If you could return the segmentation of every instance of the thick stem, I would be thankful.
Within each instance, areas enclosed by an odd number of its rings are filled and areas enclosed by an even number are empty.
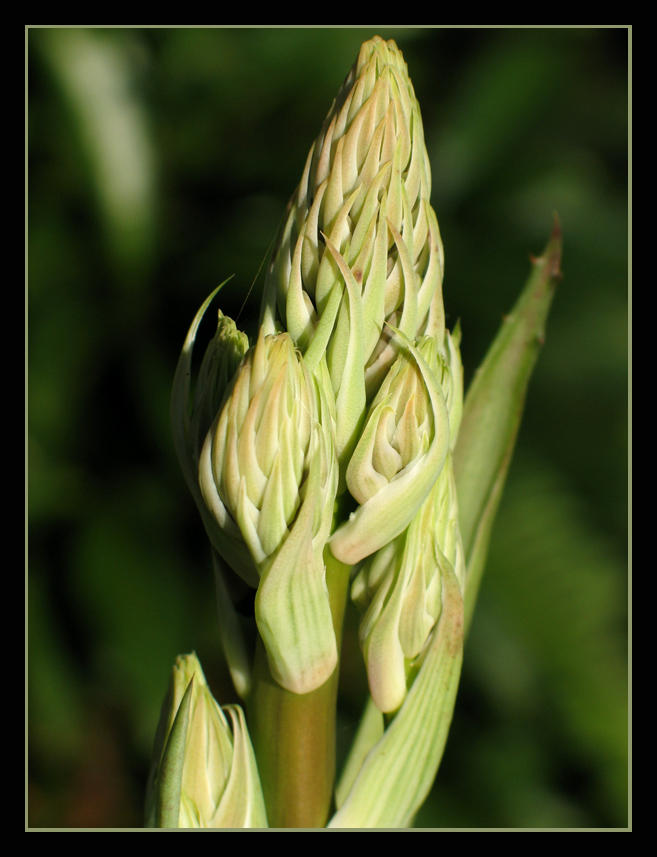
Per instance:
[[[326,825],[331,808],[335,775],[335,723],[339,662],[330,678],[319,688],[308,694],[294,694],[284,689],[272,678],[263,645],[258,641],[249,706],[249,726],[254,745],[267,811],[269,826],[280,828],[321,828]],[[350,568],[334,559],[327,548],[325,555],[329,594],[336,638],[340,647]]]

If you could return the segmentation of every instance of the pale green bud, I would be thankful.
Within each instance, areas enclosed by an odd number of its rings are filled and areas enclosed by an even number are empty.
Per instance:
[[[398,353],[386,321],[412,340],[425,333],[442,339],[444,320],[442,305],[443,251],[436,217],[430,204],[431,180],[420,111],[402,54],[394,43],[377,37],[363,44],[358,59],[344,83],[307,158],[301,181],[292,199],[266,278],[261,318],[267,332],[285,328],[304,353],[312,370],[325,357],[337,403],[336,437],[339,460],[346,459],[352,448],[366,407]]]
[[[256,344],[247,354],[233,382],[231,391],[207,434],[199,459],[199,485],[205,504],[220,528],[238,529],[257,569],[256,621],[268,653],[273,674],[283,686],[296,692],[308,692],[328,678],[338,658],[326,584],[323,550],[331,529],[338,474],[334,443],[334,404],[305,365],[288,334],[265,335],[262,328]]]
[[[331,485],[332,469],[330,418],[326,427],[320,423],[321,403],[318,386],[306,369],[288,334],[265,336],[261,329],[257,343],[249,352],[235,379],[230,394],[207,434],[200,456],[199,479],[203,498],[219,520],[228,514],[237,524],[257,566],[261,566],[283,543],[302,503],[302,488],[316,459],[311,453],[314,437],[319,432],[323,447],[317,458],[324,458],[324,480]],[[317,521],[318,531],[325,522]]]
[[[267,828],[266,812],[254,753],[242,709],[232,704],[221,709],[213,697],[196,654],[178,656],[173,669],[169,692],[163,707],[154,754],[154,762],[149,785],[147,820],[149,826],[179,828]]]
[[[219,310],[215,334],[207,346],[196,380],[192,386],[192,355],[199,327],[211,302],[222,286],[218,286],[205,300],[194,317],[180,354],[172,391],[171,414],[176,449],[185,478],[194,492],[196,485],[196,477],[200,447],[241,360],[249,346],[248,337],[237,328],[235,322]]]
[[[445,397],[436,371],[442,365],[436,341],[426,336],[417,347],[408,342],[388,372],[369,410],[363,431],[347,467],[346,480],[350,493],[360,505],[336,531],[330,541],[331,551],[341,562],[354,565],[383,547],[403,532],[422,506],[443,467],[450,445],[450,427]]]
[[[171,418],[175,448],[184,477],[201,515],[208,536],[214,548],[243,579],[255,587],[258,578],[253,561],[242,539],[238,528],[229,519],[220,524],[209,512],[200,492],[198,481],[198,469],[200,450],[208,429],[229,388],[241,359],[248,349],[248,337],[238,329],[233,321],[219,311],[217,329],[206,350],[196,381],[192,386],[192,358],[199,327],[211,302],[222,286],[211,293],[198,310],[189,329],[178,361],[171,396]]]
[[[402,703],[440,611],[442,575],[447,564],[463,586],[464,567],[458,520],[458,508],[450,451],[456,440],[462,407],[462,370],[458,349],[459,331],[452,337],[446,330],[441,345],[434,337],[424,337],[416,348],[407,347],[390,369],[373,402],[361,437],[347,468],[346,479],[351,495],[361,504],[350,520],[335,534],[330,547],[342,561],[362,562],[352,588],[352,597],[365,612],[360,627],[360,641],[366,663],[371,696],[380,711],[394,712]],[[402,487],[406,493],[390,497]],[[368,511],[376,501],[375,515]]]
[[[404,533],[361,564],[352,586],[352,599],[365,611],[358,631],[366,664],[370,693],[375,704],[383,712],[396,711],[402,703],[422,659],[427,642],[440,615],[442,599],[442,580],[446,573],[455,574],[460,587],[464,586],[465,566],[459,528],[457,495],[451,460],[449,456],[429,496]]]

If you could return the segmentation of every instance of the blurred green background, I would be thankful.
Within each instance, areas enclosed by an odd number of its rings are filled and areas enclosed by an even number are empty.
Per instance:
[[[199,304],[226,275],[236,275],[222,294],[222,308],[246,327],[259,309],[260,267],[319,126],[362,41],[377,33],[395,39],[404,53],[423,113],[433,173],[433,197],[446,251],[445,301],[450,325],[461,318],[467,381],[528,275],[530,254],[540,254],[558,211],[564,234],[563,275],[531,389],[470,637],[453,726],[435,788],[415,824],[424,828],[608,828],[628,825],[628,33],[627,29],[408,29],[404,28],[28,29],[28,513],[28,821],[29,827],[140,827],[148,756],[174,655],[196,649],[219,701],[234,699],[219,646],[207,545],[173,452],[168,417],[169,390],[182,339]],[[351,734],[364,689],[357,644],[349,630],[340,721],[341,750]]]

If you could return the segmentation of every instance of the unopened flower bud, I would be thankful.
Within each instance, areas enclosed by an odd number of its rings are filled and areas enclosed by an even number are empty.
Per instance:
[[[266,330],[286,329],[303,352],[312,370],[325,357],[337,403],[336,441],[339,461],[346,461],[354,445],[368,399],[372,398],[398,353],[386,321],[412,340],[425,334],[442,339],[444,316],[442,305],[443,252],[437,221],[430,203],[431,181],[420,111],[402,54],[394,43],[377,37],[363,44],[358,59],[344,83],[307,158],[305,170],[290,205],[266,278],[261,317]]]
[[[196,654],[179,656],[174,665],[169,692],[163,708],[157,737],[149,789],[148,822],[150,826],[176,828],[267,828],[266,812],[254,753],[242,709],[231,704],[222,710],[213,697]]]
[[[252,585],[256,585],[258,577],[252,559],[245,546],[238,528],[228,518],[220,523],[208,511],[200,492],[198,480],[198,467],[201,445],[223,399],[229,389],[238,366],[249,346],[247,335],[238,330],[232,320],[219,311],[216,331],[206,350],[196,381],[192,386],[192,355],[199,327],[211,302],[221,287],[211,293],[198,310],[189,329],[178,361],[171,395],[171,419],[175,446],[184,478],[200,512],[209,539],[215,549],[243,579]]]
[[[330,532],[338,478],[334,444],[334,404],[307,368],[288,334],[265,335],[262,328],[256,344],[247,354],[232,385],[231,391],[208,433],[199,458],[199,486],[208,510],[220,527],[237,527],[257,569],[256,619],[276,679],[290,690],[303,693],[321,684],[335,668],[337,653],[326,584],[323,550]]]
[[[213,337],[206,349],[196,381],[191,419],[191,432],[196,444],[196,458],[197,462],[201,445],[211,424],[215,417],[225,395],[229,391],[231,382],[241,361],[249,347],[248,336],[238,329],[234,321],[218,310],[217,328]]]
[[[404,533],[363,562],[352,586],[352,599],[365,611],[358,631],[366,664],[370,693],[375,704],[383,712],[394,712],[401,705],[421,661],[424,650],[441,612],[443,576],[447,573],[454,575],[462,589],[464,585],[465,566],[458,521],[458,504],[451,460],[449,456],[429,496]]]
[[[443,391],[436,373],[441,361],[435,339],[426,336],[417,347],[408,342],[388,372],[369,410],[363,431],[347,467],[346,480],[350,493],[360,505],[335,532],[330,543],[333,554],[342,562],[354,565],[384,546],[402,533],[419,510],[440,474],[449,448],[450,434],[448,414]]]

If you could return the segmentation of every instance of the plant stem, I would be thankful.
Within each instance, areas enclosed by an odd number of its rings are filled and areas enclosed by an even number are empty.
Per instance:
[[[339,662],[330,678],[320,687],[308,694],[295,694],[284,689],[272,678],[263,644],[258,640],[249,705],[249,726],[253,740],[267,811],[269,826],[280,828],[320,828],[325,826],[331,810],[335,772],[335,724]],[[334,627],[339,650],[346,603],[350,568],[334,559],[327,548],[325,552],[326,573]]]

